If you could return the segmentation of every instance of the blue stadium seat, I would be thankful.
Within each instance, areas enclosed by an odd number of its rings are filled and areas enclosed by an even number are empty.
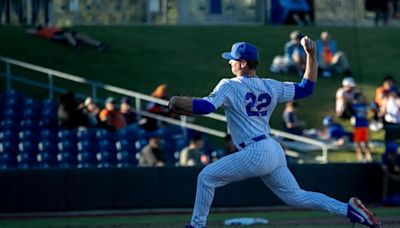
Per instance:
[[[22,100],[24,99],[24,95],[20,92],[15,90],[8,90],[5,95],[7,99],[7,100],[14,99]]]
[[[21,153],[25,153],[34,154],[36,156],[39,152],[39,148],[37,143],[32,141],[24,141],[20,143],[19,146]]]
[[[97,157],[97,153],[96,153],[92,151],[83,151],[78,154],[78,162],[79,160],[78,168],[90,168],[97,167],[97,162],[98,164]]]
[[[112,140],[108,139],[106,139],[99,142],[100,151],[111,151],[115,152],[117,151],[116,147],[116,143]]]
[[[46,99],[42,101],[42,106],[43,110],[50,110],[57,111],[58,107],[58,102],[55,100],[50,99]]]
[[[58,121],[58,119],[57,118],[47,117],[42,117],[42,120],[40,121],[40,125],[42,129],[47,129],[55,131],[57,131],[59,126]]]
[[[136,166],[138,163],[138,161],[136,157],[136,153],[134,152],[125,151],[121,151],[117,153],[117,158],[118,162],[117,166],[120,167],[129,167]]]
[[[13,154],[15,155],[19,152],[19,148],[18,143],[11,141],[3,141],[0,145],[0,152],[3,153]]]
[[[19,132],[20,128],[22,127],[20,127],[20,123],[21,122],[10,119],[5,119],[4,121],[3,119],[2,125],[2,129],[16,132]]]
[[[70,141],[77,142],[78,140],[77,135],[77,131],[75,130],[62,130],[58,132],[60,141]]]
[[[78,142],[78,147],[79,151],[86,151],[99,152],[100,148],[98,142],[93,140],[82,140]]]
[[[24,108],[27,109],[32,109],[39,110],[39,112],[42,108],[42,102],[31,98],[26,98],[24,102]]]
[[[38,154],[37,158],[39,163],[39,167],[42,168],[53,168],[58,166],[57,154],[54,153],[42,152]]]
[[[115,167],[117,164],[117,160],[116,153],[113,151],[101,151],[97,156],[99,162],[98,167],[100,168]]]
[[[8,153],[0,153],[0,169],[5,169],[16,168],[17,166],[17,156],[16,154]]]
[[[137,150],[136,145],[135,146],[135,141],[128,140],[124,139],[125,140],[121,140],[116,143],[117,149],[120,151],[124,151],[135,152],[136,154]]]
[[[96,134],[97,130],[98,129],[93,129],[89,128],[87,129],[79,130],[77,133],[79,141],[80,140],[90,140],[94,141],[97,140]]]
[[[77,154],[76,150],[75,152],[69,151],[62,151],[62,152],[58,154],[57,158],[59,162],[59,166],[63,168],[73,168],[77,167],[78,163]]]
[[[66,140],[59,142],[59,149],[61,153],[65,153],[63,152],[69,153],[73,153],[77,154],[78,150],[77,143],[75,141],[71,141]]]
[[[6,130],[0,133],[0,134],[3,141],[4,142],[9,141],[7,142],[12,142],[17,144],[19,141],[19,136],[18,131],[14,130]],[[5,129],[10,129],[6,127]]]
[[[117,133],[118,135],[118,139],[121,140],[127,140],[136,141],[138,138],[139,126],[135,125],[131,125],[129,126],[124,128],[118,129]]]
[[[111,132],[105,129],[97,129],[96,134],[96,135],[99,141],[100,140],[116,140],[116,134],[115,132]]]
[[[24,119],[21,123],[21,130],[23,131],[28,130],[36,132],[39,132],[40,130],[40,128],[39,123],[37,118],[37,120],[31,119]]]
[[[35,121],[37,124],[41,119],[41,114],[42,116],[41,110],[37,110],[32,108],[28,108],[23,110],[23,119],[24,121],[29,120]]]
[[[20,153],[17,157],[18,163],[18,167],[24,169],[34,168],[37,167],[37,156],[36,154],[28,153]]]
[[[28,141],[33,142],[37,144],[41,139],[40,132],[36,131],[29,130],[25,130],[21,132],[20,132],[19,136],[21,141]]]
[[[6,109],[4,113],[4,119],[8,120],[12,120],[16,122],[17,122],[21,121],[23,116],[22,117],[22,113],[21,110],[6,107]]]
[[[58,145],[57,141],[46,140],[42,140],[38,145],[39,149],[41,153],[48,153],[57,154],[59,151]]]
[[[44,141],[58,142],[58,131],[57,131],[50,129],[43,129],[40,134],[41,136],[41,140]]]

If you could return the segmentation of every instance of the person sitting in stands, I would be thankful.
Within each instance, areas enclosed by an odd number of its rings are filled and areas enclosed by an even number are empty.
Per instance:
[[[333,141],[335,145],[344,145],[350,139],[352,139],[352,134],[345,131],[345,130],[341,124],[335,122],[332,116],[325,116],[323,120],[324,130],[320,133],[320,137],[321,139]]]
[[[102,126],[109,130],[117,130],[117,129],[125,127],[126,125],[123,115],[115,108],[115,99],[111,97],[108,97],[105,102],[105,108],[100,112],[99,116]]]
[[[302,135],[304,124],[304,122],[298,120],[296,113],[297,111],[297,103],[295,102],[287,102],[283,114],[283,119],[285,131],[289,133],[298,135]]]
[[[202,164],[204,165],[208,164],[209,160],[207,155],[203,154],[202,154],[201,150],[204,146],[204,141],[199,134],[195,134],[190,141],[190,144],[186,147],[180,152],[180,165],[183,166],[197,166]]]
[[[137,118],[136,114],[132,108],[131,107],[131,99],[127,97],[123,97],[121,100],[120,105],[120,111],[124,118],[126,124],[129,125],[137,122]]]
[[[329,32],[324,31],[320,34],[321,39],[316,41],[317,49],[317,58],[319,66],[322,70],[322,77],[330,77],[332,73],[339,73],[344,72],[346,77],[351,77],[352,75],[349,64],[348,60],[344,52],[337,50],[337,43],[331,39]]]
[[[35,28],[26,30],[27,33],[56,42],[65,43],[73,47],[77,47],[80,45],[85,45],[96,48],[100,53],[108,49],[108,45],[104,44],[104,42],[99,41],[85,34],[74,31],[67,29],[63,29],[59,27],[51,26],[53,27],[44,27],[40,25]]]
[[[144,167],[156,167],[165,166],[166,161],[165,156],[165,152],[161,149],[160,145],[161,143],[161,139],[159,135],[152,135],[149,139],[148,145],[147,145],[142,149],[141,154],[139,161],[139,166]]]

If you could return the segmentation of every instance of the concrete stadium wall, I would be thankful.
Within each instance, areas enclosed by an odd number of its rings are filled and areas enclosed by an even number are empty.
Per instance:
[[[189,208],[193,206],[196,186],[196,177],[202,167],[194,168],[167,167],[163,168],[133,168],[91,169],[11,170],[0,171],[0,212],[44,211],[93,210],[104,209],[165,208],[171,207],[178,208]],[[350,196],[357,196],[369,203],[380,201],[382,193],[382,174],[379,164],[337,164],[317,165],[306,164],[289,166],[303,189],[322,192],[346,202]],[[282,205],[282,202],[257,178],[231,184],[216,190],[213,206],[218,207],[245,206],[263,206]]]

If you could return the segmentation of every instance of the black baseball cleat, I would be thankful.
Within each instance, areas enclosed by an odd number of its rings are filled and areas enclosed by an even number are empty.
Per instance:
[[[357,223],[362,224],[371,228],[382,228],[381,223],[378,217],[375,216],[372,212],[368,210],[362,202],[357,198],[353,197],[349,199],[347,216],[353,224],[353,228],[355,223]]]

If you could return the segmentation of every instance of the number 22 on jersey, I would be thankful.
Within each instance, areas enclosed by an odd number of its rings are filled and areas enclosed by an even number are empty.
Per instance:
[[[266,116],[268,113],[267,107],[270,105],[271,100],[271,96],[267,93],[262,93],[257,96],[254,93],[248,92],[245,97],[247,103],[246,106],[246,111],[248,116]]]

